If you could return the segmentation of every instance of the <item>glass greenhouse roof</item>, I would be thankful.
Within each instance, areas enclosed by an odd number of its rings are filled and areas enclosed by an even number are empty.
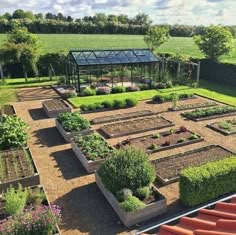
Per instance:
[[[78,66],[97,65],[102,65],[119,64],[152,63],[158,62],[158,60],[152,52],[148,49],[109,49],[105,50],[84,50],[70,51],[70,53],[76,62]]]

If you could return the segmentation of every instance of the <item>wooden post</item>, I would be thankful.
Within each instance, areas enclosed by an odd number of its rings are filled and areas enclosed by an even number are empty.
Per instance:
[[[200,61],[198,62],[197,71],[197,87],[199,87],[200,77]]]

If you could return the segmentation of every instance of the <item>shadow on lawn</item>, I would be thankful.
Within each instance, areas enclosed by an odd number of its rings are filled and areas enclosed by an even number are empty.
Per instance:
[[[46,119],[48,118],[46,114],[43,109],[44,108],[37,108],[35,109],[29,109],[28,111],[30,115],[33,120],[39,120]]]
[[[74,189],[68,193],[57,199],[53,204],[59,205],[62,209],[62,216],[63,224],[64,225],[60,226],[62,230],[67,231],[71,230],[76,230],[80,233],[88,233],[91,235],[102,235],[106,234],[113,235],[123,232],[127,230],[123,225],[119,223],[119,219],[95,183],[91,183]]]
[[[34,144],[37,144],[42,147],[44,146],[51,147],[65,144],[66,143],[65,141],[58,131],[56,127],[51,127],[47,128],[41,129],[35,131],[32,133],[37,139],[36,143]]]
[[[80,162],[76,157],[72,149],[65,149],[67,150],[56,151],[58,152],[54,152],[49,156],[54,158],[57,164],[55,167],[59,168],[62,174],[62,177],[66,180],[68,180],[84,176],[88,175],[88,174]]]

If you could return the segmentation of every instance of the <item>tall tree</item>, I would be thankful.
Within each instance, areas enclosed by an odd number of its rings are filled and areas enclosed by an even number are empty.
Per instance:
[[[144,38],[145,43],[147,44],[149,48],[153,51],[168,40],[170,36],[169,35],[169,28],[164,26],[159,26],[161,27],[154,27],[149,29],[146,36]]]
[[[220,58],[219,57],[230,52],[232,50],[233,46],[233,36],[231,32],[228,28],[220,26],[213,26],[213,25],[206,28],[204,34],[200,36],[195,36],[194,39],[195,42],[199,48],[206,56],[206,57],[216,61]]]

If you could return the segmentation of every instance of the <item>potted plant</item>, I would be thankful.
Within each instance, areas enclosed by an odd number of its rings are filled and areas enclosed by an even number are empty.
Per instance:
[[[155,171],[148,159],[146,153],[138,149],[127,147],[129,148],[122,149],[116,152],[116,154],[104,162],[95,174],[97,184],[100,189],[121,220],[125,226],[129,227],[135,224],[146,220],[166,212],[166,199],[158,192],[156,187],[152,184],[155,179]]]

